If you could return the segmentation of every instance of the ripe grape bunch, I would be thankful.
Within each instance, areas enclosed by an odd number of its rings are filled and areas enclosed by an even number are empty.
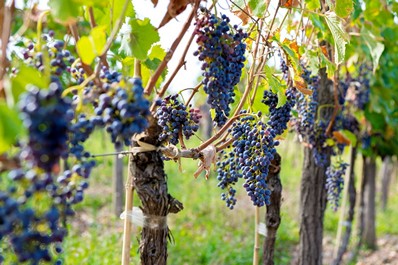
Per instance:
[[[157,116],[159,126],[162,128],[162,132],[159,137],[159,141],[168,141],[174,145],[178,144],[180,135],[188,139],[199,129],[199,123],[201,116],[199,110],[191,108],[187,112],[187,107],[182,103],[178,99],[178,95],[170,95],[160,102],[160,105],[156,113],[156,118]]]
[[[23,123],[28,130],[29,136],[28,147],[24,153],[24,158],[32,162],[33,165],[41,168],[47,172],[51,172],[53,168],[58,162],[60,157],[67,152],[68,128],[70,122],[73,117],[68,114],[72,107],[71,102],[67,99],[61,97],[62,89],[57,83],[51,83],[48,90],[40,90],[36,87],[23,95],[19,103],[21,110]]]
[[[329,166],[326,171],[326,180],[327,198],[333,209],[336,211],[339,205],[339,201],[344,184],[344,178],[345,172],[349,164],[342,162],[340,163],[339,163],[335,166]]]
[[[234,86],[239,82],[244,64],[246,59],[244,55],[246,47],[244,41],[247,36],[242,29],[238,29],[236,25],[232,28],[229,24],[230,20],[226,15],[222,15],[221,18],[204,10],[202,17],[197,20],[195,31],[197,38],[196,42],[200,46],[194,54],[199,60],[203,62],[202,67],[204,78],[202,82],[204,86],[204,90],[208,96],[208,102],[211,108],[215,109],[216,115],[214,119],[215,123],[219,126],[224,125],[230,113],[230,104],[234,102]]]
[[[295,100],[296,92],[294,88],[290,88],[286,90],[286,103],[278,108],[278,95],[269,90],[265,90],[264,93],[262,102],[269,107],[269,120],[267,124],[273,129],[276,135],[280,135],[287,129],[287,125],[291,118],[291,111],[294,106],[296,102]]]
[[[109,69],[103,69],[100,77],[104,84],[101,91],[104,91],[98,96],[98,101],[94,103],[95,109],[94,111],[96,116],[99,117],[98,124],[104,124],[107,132],[111,135],[112,142],[119,146],[124,145],[129,146],[131,143],[131,137],[135,134],[140,133],[148,127],[147,117],[150,113],[149,108],[149,102],[144,96],[141,78],[132,78],[126,81],[122,77],[120,73],[108,70]]]
[[[271,128],[261,121],[258,120],[262,113],[254,114],[249,114],[245,111],[240,113],[245,116],[238,121],[234,123],[231,133],[234,140],[232,144],[233,149],[228,154],[224,156],[224,160],[216,163],[218,167],[217,172],[218,185],[221,189],[225,189],[228,191],[222,194],[222,199],[226,201],[227,208],[233,209],[236,202],[235,195],[236,191],[233,187],[241,177],[246,180],[243,186],[246,190],[254,205],[261,207],[270,203],[270,196],[271,192],[268,188],[266,180],[269,172],[269,166],[274,157],[276,151],[275,147],[279,142],[274,140],[275,134],[272,128]]]

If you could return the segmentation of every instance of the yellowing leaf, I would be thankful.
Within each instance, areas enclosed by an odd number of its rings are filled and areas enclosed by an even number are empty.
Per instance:
[[[97,55],[100,54],[102,54],[102,52],[106,44],[106,39],[105,28],[103,27],[94,27],[90,33],[90,35],[91,39],[94,45],[95,50]]]
[[[296,75],[293,81],[293,85],[302,93],[306,95],[312,95],[312,90],[308,89],[307,86],[306,82],[304,80],[301,76],[298,76]]]
[[[336,0],[336,2],[335,11],[338,16],[344,18],[349,16],[353,10],[353,0]]]
[[[247,25],[250,20],[250,16],[251,12],[248,6],[246,6],[241,9],[234,9],[232,12],[234,15],[241,19],[242,23],[242,25]]]
[[[88,65],[92,63],[96,56],[96,54],[93,48],[93,45],[88,36],[82,36],[78,41],[76,45],[77,51],[83,63],[88,64]]]

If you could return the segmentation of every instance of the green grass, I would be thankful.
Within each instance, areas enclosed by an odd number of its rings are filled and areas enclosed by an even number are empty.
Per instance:
[[[230,264],[235,265],[252,263],[254,232],[254,208],[242,188],[238,189],[237,197],[238,202],[234,210],[229,210],[220,198],[221,191],[217,186],[217,182],[214,171],[207,181],[202,174],[196,180],[193,175],[197,168],[197,161],[182,159],[182,173],[178,169],[178,164],[172,161],[166,162],[165,167],[168,177],[169,193],[184,204],[184,210],[175,215],[169,214],[168,223],[175,242],[168,245],[168,264],[183,265],[213,265]],[[111,187],[112,179],[112,157],[101,158],[100,166],[93,172],[88,193],[83,203],[77,209],[78,214],[70,229],[70,236],[66,239],[64,258],[65,264],[120,264],[123,228],[123,221],[113,215],[111,209],[112,191]],[[278,150],[282,156],[282,168],[281,175],[283,186],[282,221],[278,231],[278,236],[276,245],[275,264],[282,265],[289,263],[299,239],[299,212],[298,208],[302,160],[302,147],[291,140],[282,144]],[[398,234],[398,228],[392,224],[398,223],[398,210],[395,206],[398,202],[398,196],[392,190],[388,210],[378,213],[377,226],[377,233],[382,234]],[[334,212],[328,208],[325,215],[325,234],[334,238],[337,230],[339,212]],[[104,141],[97,141],[103,136],[99,135],[87,144],[96,153],[103,153],[113,151],[110,145],[103,145]],[[138,248],[139,228],[134,227],[132,237],[133,244],[131,254],[133,260],[132,264],[138,264],[139,257]],[[263,222],[265,211],[261,208],[261,219]]]

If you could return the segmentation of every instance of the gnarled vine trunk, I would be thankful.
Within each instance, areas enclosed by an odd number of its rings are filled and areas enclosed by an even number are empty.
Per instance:
[[[263,265],[274,265],[274,254],[276,237],[277,231],[281,221],[280,210],[281,204],[282,190],[282,186],[280,178],[280,173],[281,159],[280,155],[276,153],[274,158],[269,169],[269,173],[267,178],[268,186],[272,192],[270,198],[270,205],[267,205],[266,209],[265,222],[267,230],[263,248]]]
[[[372,249],[376,249],[377,245],[376,238],[375,221],[376,215],[375,207],[376,185],[376,163],[374,157],[366,157],[364,160],[363,175],[364,173],[364,186],[363,184],[364,192],[363,190],[364,198],[364,206],[363,210],[364,214],[363,238],[363,242],[367,247]]]
[[[380,194],[381,204],[383,211],[385,211],[387,207],[387,203],[389,194],[389,189],[393,172],[393,165],[392,158],[389,156],[383,159],[383,163],[381,171],[381,190]]]
[[[163,265],[167,264],[167,241],[169,237],[169,231],[166,221],[168,213],[176,213],[183,209],[182,204],[171,196],[168,192],[167,179],[164,169],[164,164],[160,152],[156,151],[150,151],[148,152],[141,152],[130,157],[130,169],[133,176],[133,185],[140,199],[142,204],[141,208],[146,218],[141,234],[140,247],[139,246],[141,264],[146,265]],[[160,130],[154,119],[150,119],[150,128],[146,132],[146,136],[140,139],[143,142],[156,146],[158,145],[158,138]],[[137,142],[133,142],[133,146],[138,146]]]
[[[298,264],[303,265],[322,265],[323,219],[326,206],[326,192],[325,187],[326,179],[325,172],[330,163],[330,150],[324,150],[327,156],[325,166],[320,166],[316,165],[313,155],[313,150],[308,147],[304,147],[304,157],[300,196],[300,236]],[[327,78],[325,69],[320,69],[320,83],[318,89],[318,109],[323,106],[334,104],[333,95],[333,82]],[[324,107],[319,111],[320,117],[315,118],[327,121],[331,119],[333,108]]]

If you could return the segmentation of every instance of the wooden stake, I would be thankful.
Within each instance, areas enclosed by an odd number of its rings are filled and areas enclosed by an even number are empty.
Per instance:
[[[126,215],[124,221],[123,245],[122,254],[122,265],[129,265],[130,261],[131,238],[131,234],[132,226],[131,218],[132,217],[128,216],[128,213],[132,212],[133,206],[133,196],[134,192],[133,181],[133,170],[131,160],[132,160],[131,153],[129,156],[128,170],[129,170],[128,176],[125,187],[126,196],[125,197],[125,213]]]

